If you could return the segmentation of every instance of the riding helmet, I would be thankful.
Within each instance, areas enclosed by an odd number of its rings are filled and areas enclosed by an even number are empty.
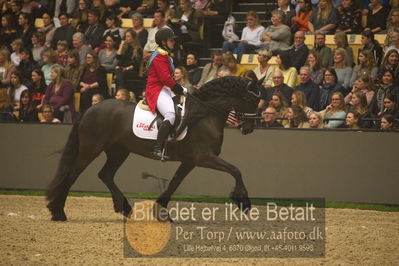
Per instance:
[[[163,46],[162,43],[162,41],[165,41],[169,39],[173,39],[175,36],[173,30],[169,28],[163,28],[159,30],[158,30],[155,35],[155,41],[159,46]]]

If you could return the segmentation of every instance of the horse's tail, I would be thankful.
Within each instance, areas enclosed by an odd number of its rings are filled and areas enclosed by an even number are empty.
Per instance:
[[[80,119],[74,123],[74,124],[72,129],[70,133],[66,144],[62,153],[56,174],[52,181],[49,184],[47,188],[46,195],[47,200],[51,203],[55,200],[58,195],[60,195],[63,190],[70,187],[69,183],[74,182],[74,180],[70,180],[72,176],[72,172],[74,171],[74,165],[78,155],[79,147],[79,141],[78,130],[80,123]]]

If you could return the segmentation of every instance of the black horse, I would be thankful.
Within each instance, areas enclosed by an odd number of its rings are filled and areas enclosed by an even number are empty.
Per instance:
[[[49,202],[47,206],[51,213],[53,221],[63,221],[67,219],[64,210],[65,202],[70,188],[85,168],[104,151],[107,157],[106,163],[100,171],[98,175],[111,192],[114,205],[114,210],[128,216],[131,210],[128,201],[114,182],[115,173],[131,152],[149,158],[154,146],[154,141],[137,138],[132,132],[132,123],[135,104],[116,100],[107,100],[88,109],[81,119],[74,124],[61,157],[55,177],[49,184],[46,195]],[[240,170],[231,164],[218,157],[220,153],[223,140],[223,132],[228,114],[232,109],[242,113],[255,113],[259,100],[259,92],[254,84],[246,79],[235,77],[224,77],[204,84],[201,89],[186,98],[186,113],[183,120],[184,124],[188,126],[187,136],[179,142],[171,142],[167,144],[167,153],[171,160],[180,161],[180,165],[165,191],[156,199],[159,205],[166,208],[171,196],[185,177],[196,166],[215,169],[229,173],[235,178],[236,184],[234,189],[230,196],[243,211],[249,210],[251,206],[247,191],[243,182]],[[254,119],[243,119],[241,131],[244,135],[254,131]]]

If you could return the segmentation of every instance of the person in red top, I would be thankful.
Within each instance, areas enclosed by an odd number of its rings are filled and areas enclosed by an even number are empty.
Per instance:
[[[312,12],[312,5],[311,0],[300,0],[296,2],[300,5],[300,10],[298,11],[296,16],[292,19],[293,26],[291,29],[293,32],[300,31],[307,33],[309,32],[309,27],[308,27],[310,16],[311,18]]]
[[[170,56],[175,44],[174,33],[170,28],[162,28],[155,34],[155,40],[158,45],[157,49],[153,53],[148,63],[148,69],[149,67],[146,89],[146,98],[148,105],[154,114],[157,110],[165,118],[159,128],[156,144],[154,147],[153,155],[154,159],[159,159],[163,160],[167,159],[163,153],[166,141],[175,121],[175,112],[173,98],[175,94],[182,94],[183,90],[182,86],[175,82],[172,76],[174,72],[174,67],[171,55]]]

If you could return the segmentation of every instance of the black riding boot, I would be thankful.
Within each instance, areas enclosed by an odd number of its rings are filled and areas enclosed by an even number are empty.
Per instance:
[[[156,144],[155,144],[153,153],[152,154],[154,159],[163,161],[168,159],[168,157],[164,155],[164,150],[165,144],[169,135],[172,125],[169,120],[164,120],[160,126],[158,133],[157,138]]]

